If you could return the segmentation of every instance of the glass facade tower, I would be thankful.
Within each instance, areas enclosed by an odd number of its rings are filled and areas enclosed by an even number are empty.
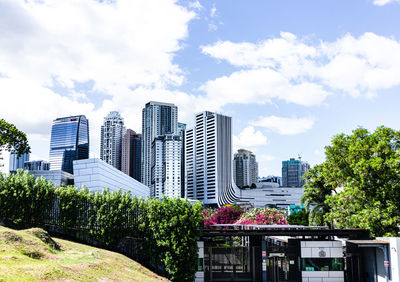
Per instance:
[[[50,145],[50,170],[61,170],[73,174],[73,160],[88,159],[89,157],[89,122],[83,114],[78,116],[75,116],[59,118],[53,121]]]

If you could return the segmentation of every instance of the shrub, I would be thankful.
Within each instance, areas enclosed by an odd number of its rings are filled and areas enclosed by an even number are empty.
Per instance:
[[[257,208],[243,214],[237,221],[237,224],[261,225],[287,225],[288,223],[283,213],[282,213],[276,209],[268,208]]]

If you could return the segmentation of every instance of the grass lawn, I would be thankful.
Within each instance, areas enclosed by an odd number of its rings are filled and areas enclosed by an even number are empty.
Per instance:
[[[50,237],[43,229],[36,228],[18,231],[0,226],[0,281],[49,281],[54,280],[61,281],[168,281],[167,279],[159,276],[132,260],[120,254],[113,252],[65,240]]]

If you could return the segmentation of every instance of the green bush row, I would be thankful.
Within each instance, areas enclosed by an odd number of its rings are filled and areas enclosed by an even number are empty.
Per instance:
[[[139,239],[138,252],[142,263],[174,281],[193,281],[196,270],[198,249],[197,240],[200,235],[199,226],[202,216],[203,205],[199,203],[192,204],[186,200],[177,198],[151,199],[138,199],[127,192],[110,192],[109,190],[93,193],[85,189],[78,189],[74,186],[56,187],[42,178],[36,178],[27,172],[19,171],[6,177],[0,174],[0,218],[3,222],[23,227],[28,226],[55,226],[67,235],[81,238],[89,238],[91,241],[114,250],[124,237]]]

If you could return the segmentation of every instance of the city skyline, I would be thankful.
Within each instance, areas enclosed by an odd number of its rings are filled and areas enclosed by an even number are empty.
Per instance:
[[[333,136],[342,132],[348,133],[360,126],[373,130],[381,124],[399,130],[400,120],[396,107],[400,102],[400,79],[398,75],[400,64],[399,2],[386,0],[324,1],[324,6],[318,1],[237,1],[233,3],[206,1],[145,1],[146,5],[141,5],[141,0],[59,2],[41,1],[18,1],[4,0],[0,6],[0,26],[7,27],[0,30],[0,88],[2,117],[27,133],[32,149],[31,160],[47,160],[51,125],[48,121],[58,117],[84,113],[90,121],[91,155],[99,157],[100,129],[104,117],[112,110],[119,111],[124,117],[128,127],[141,134],[141,109],[147,101],[162,101],[175,104],[180,110],[179,121],[191,126],[193,114],[208,110],[232,117],[234,150],[242,147],[256,153],[260,168],[259,176],[280,175],[282,160],[300,155],[312,165],[320,163],[324,160],[323,152]]]

